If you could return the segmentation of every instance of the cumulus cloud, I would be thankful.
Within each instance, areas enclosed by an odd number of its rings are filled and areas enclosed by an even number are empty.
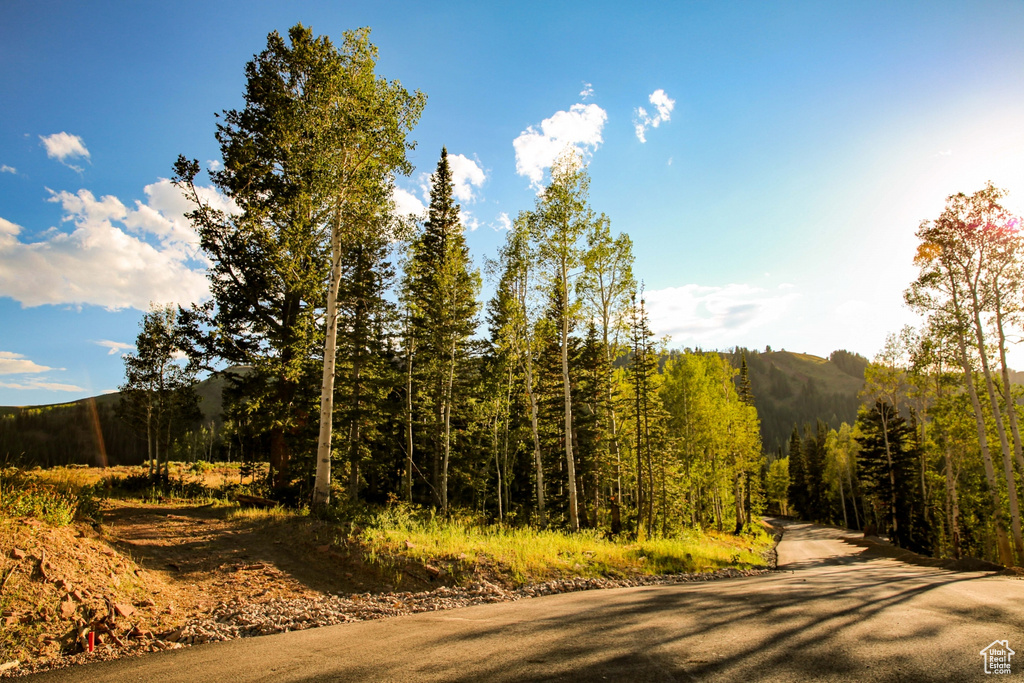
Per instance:
[[[94,342],[94,343],[105,348],[109,348],[108,355],[114,355],[120,352],[136,348],[133,344],[117,342],[108,340],[102,340]]]
[[[584,82],[583,87],[579,94],[580,98],[584,100],[588,99],[594,95],[594,90],[592,84],[588,82]]]
[[[207,166],[209,170],[215,172],[221,170],[223,167],[222,162],[218,160],[207,160]]]
[[[501,212],[498,216],[495,223],[494,228],[496,231],[507,230],[512,230],[512,221],[507,213]]]
[[[38,364],[24,357],[24,355],[5,351],[0,351],[0,375],[39,373],[46,372],[52,369],[52,368]]]
[[[0,173],[8,173],[15,174],[17,173],[16,168],[5,164],[0,165]]]
[[[50,202],[60,204],[64,212],[62,223],[72,223],[74,227],[69,232],[51,228],[32,240],[22,238],[23,228],[0,217],[0,296],[9,296],[27,307],[50,304],[97,305],[112,310],[127,308],[147,310],[151,302],[172,302],[184,304],[201,301],[210,295],[205,272],[207,264],[198,251],[198,237],[183,214],[194,208],[168,180],[162,179],[145,188],[146,202],[136,201],[134,208],[126,207],[118,198],[108,195],[98,199],[84,188],[76,193],[51,191]],[[238,209],[211,187],[202,187],[199,194],[215,208],[233,212]]]
[[[745,335],[782,317],[799,295],[790,287],[781,287],[771,290],[744,284],[731,284],[723,286],[705,286],[690,284],[686,286],[647,291],[645,297],[653,331],[659,335],[670,335],[679,344],[709,348],[725,348],[742,342]]]
[[[452,175],[453,186],[453,195],[458,201],[470,203],[477,199],[473,188],[480,188],[486,179],[486,174],[477,162],[461,154],[448,154],[448,160]]]
[[[392,198],[395,203],[397,214],[404,216],[411,215],[418,219],[423,217],[426,212],[426,205],[417,197],[412,193],[396,186],[393,191]]]
[[[81,137],[63,132],[45,136],[39,136],[49,158],[56,159],[68,167],[80,172],[83,171],[81,167],[70,164],[67,160],[77,158],[90,159],[90,154]]]
[[[517,173],[528,178],[533,187],[541,190],[545,171],[567,147],[573,147],[586,159],[603,143],[602,131],[607,119],[607,113],[595,104],[576,103],[567,111],[559,111],[541,122],[539,127],[530,126],[513,141],[515,152]]]
[[[646,143],[646,132],[648,128],[658,128],[661,123],[670,121],[675,101],[669,98],[663,89],[657,89],[649,97],[649,102],[656,108],[653,116],[642,107],[637,107],[634,112],[633,121],[637,138],[642,143]]]

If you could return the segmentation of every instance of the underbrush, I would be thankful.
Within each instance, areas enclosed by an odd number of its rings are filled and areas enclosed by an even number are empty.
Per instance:
[[[99,519],[101,511],[97,486],[90,484],[83,485],[71,478],[59,479],[44,477],[16,468],[5,468],[0,471],[0,516],[11,518],[32,517],[46,522],[54,526],[66,526],[77,518],[95,521]]]
[[[266,492],[264,485],[253,483],[229,483],[225,480],[219,485],[211,485],[205,476],[212,466],[202,461],[198,461],[187,466],[176,467],[176,471],[169,475],[165,472],[154,475],[140,466],[129,473],[108,475],[98,483],[105,495],[112,498],[133,498],[148,502],[182,501],[204,504],[225,504],[238,495],[264,496]]]
[[[760,530],[739,536],[688,529],[674,536],[650,538],[637,541],[607,538],[597,531],[587,530],[575,533],[480,524],[471,519],[442,518],[394,504],[364,519],[365,526],[352,525],[370,560],[389,565],[400,558],[427,564],[437,562],[448,565],[455,573],[482,565],[518,584],[571,576],[610,577],[706,572],[728,567],[745,569],[767,566],[764,553],[772,547],[772,537]]]

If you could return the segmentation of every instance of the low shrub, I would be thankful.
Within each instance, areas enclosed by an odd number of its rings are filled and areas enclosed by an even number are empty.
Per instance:
[[[17,468],[0,469],[0,515],[13,518],[32,517],[56,526],[68,525],[78,517],[98,521],[101,512],[97,486],[78,486],[66,481],[47,481]]]

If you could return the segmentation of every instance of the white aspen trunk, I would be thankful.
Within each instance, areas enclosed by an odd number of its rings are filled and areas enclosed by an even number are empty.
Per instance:
[[[844,490],[843,485],[842,476],[838,476],[838,480],[840,488],[840,493],[843,511],[844,527],[849,528],[847,513]]]
[[[561,284],[563,291],[563,305],[565,309],[562,315],[562,326],[561,353],[565,409],[564,423],[565,437],[565,450],[567,470],[569,502],[570,527],[574,532],[579,530],[578,504],[572,438],[572,413],[571,390],[568,361],[569,305],[568,277],[567,266],[563,261],[561,276]]]
[[[1017,417],[1016,404],[1013,398],[1006,357],[1006,343],[1001,300],[1001,295],[996,291],[996,323],[999,340],[999,348],[1004,399],[1013,439],[1014,456],[1023,477],[1024,475],[1024,453],[1022,449],[1021,439]]]
[[[960,559],[959,536],[959,514],[956,488],[951,455],[949,447],[947,444],[944,450],[945,466],[947,521],[954,557]]]
[[[1006,530],[1001,505],[1000,495],[995,475],[994,466],[989,448],[984,414],[978,396],[973,377],[973,369],[969,361],[963,330],[957,329],[957,338],[959,358],[975,417],[976,426],[985,473],[993,506],[993,512],[995,520],[997,549],[1000,562],[1007,566],[1013,565],[1013,556]],[[958,315],[962,313],[953,273],[949,273],[954,309]]]
[[[444,445],[441,488],[442,500],[442,510],[444,514],[448,514],[448,473],[450,457],[450,420],[456,348],[454,341],[450,354],[450,363],[448,376],[444,392],[443,417],[444,421],[443,426]]]
[[[313,495],[313,506],[321,506],[329,503],[331,478],[331,447],[338,313],[338,297],[341,275],[341,206],[336,209],[336,214],[331,236],[332,254],[332,266],[326,306],[326,331],[324,349],[320,420],[315,483]]]
[[[407,392],[406,409],[406,437],[407,445],[405,479],[405,497],[408,503],[412,504],[413,456],[414,443],[413,432],[412,362],[414,350],[414,344],[410,335],[407,345],[407,361],[406,388]]]
[[[851,503],[854,513],[857,530],[862,528],[859,518],[857,507],[856,497],[853,489],[851,469],[847,463],[846,471],[847,481],[849,488],[851,500]]]
[[[526,353],[526,386],[530,409],[531,428],[534,447],[534,456],[536,472],[536,492],[538,508],[539,523],[542,528],[546,526],[545,496],[544,489],[544,479],[539,438],[538,413],[538,407],[535,393],[533,389],[532,364],[532,350],[528,349]]]
[[[501,463],[499,455],[498,440],[498,415],[496,412],[492,433],[492,446],[496,470],[496,493],[498,510],[499,522],[503,522],[503,500]]]
[[[1004,472],[1008,490],[1008,498],[1011,520],[1011,527],[1017,562],[1024,562],[1024,539],[1022,535],[1021,518],[1010,448],[1003,419],[1002,411],[999,406],[989,365],[983,328],[980,316],[980,306],[976,289],[972,293],[972,303],[975,334],[984,378],[1003,458]]]
[[[892,519],[892,527],[893,533],[895,536],[898,529],[896,516],[895,497],[896,493],[895,476],[891,454],[891,448],[888,437],[888,419],[886,411],[883,407],[888,404],[882,403],[883,408],[880,412],[882,418],[883,432],[883,437],[887,462],[888,466],[891,489],[889,499],[890,512]],[[895,411],[895,405],[891,408]]]
[[[147,455],[151,477],[155,478],[156,473],[154,456],[152,418],[152,407],[147,405],[146,420],[147,442]]]

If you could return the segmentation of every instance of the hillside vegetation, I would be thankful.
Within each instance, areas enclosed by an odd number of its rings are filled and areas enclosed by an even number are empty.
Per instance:
[[[838,429],[843,422],[851,424],[855,421],[860,401],[858,394],[864,385],[864,370],[868,364],[867,358],[841,350],[833,352],[828,359],[809,354],[780,351],[763,351],[738,349],[727,355],[734,368],[740,368],[741,356],[745,353],[755,404],[761,424],[762,446],[768,454],[784,453],[794,426],[813,424],[820,418],[831,428]]]

